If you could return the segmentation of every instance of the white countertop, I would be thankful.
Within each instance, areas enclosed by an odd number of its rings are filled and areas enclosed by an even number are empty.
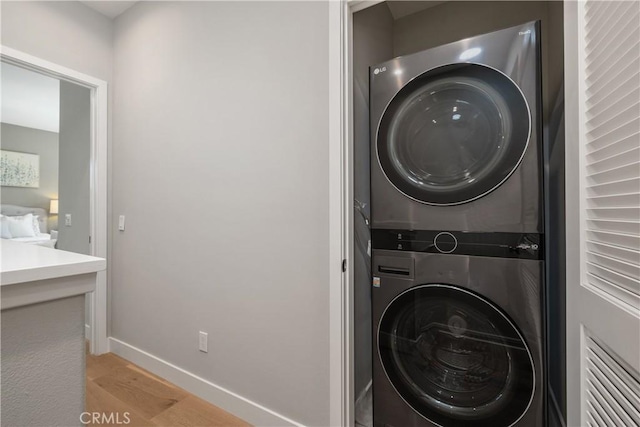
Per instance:
[[[4,286],[27,282],[31,282],[98,272],[106,269],[106,263],[105,259],[29,244],[14,242],[4,239],[0,239],[0,285]]]

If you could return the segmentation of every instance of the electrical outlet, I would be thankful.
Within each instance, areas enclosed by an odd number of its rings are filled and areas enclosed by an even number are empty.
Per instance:
[[[65,214],[65,226],[70,227],[72,225],[71,214]]]
[[[208,335],[206,332],[200,331],[199,334],[199,351],[207,353],[208,351]]]

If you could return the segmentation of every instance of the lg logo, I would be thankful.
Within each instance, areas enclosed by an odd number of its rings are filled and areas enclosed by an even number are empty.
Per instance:
[[[129,412],[120,413],[88,412],[83,412],[80,416],[80,420],[82,424],[89,424],[89,423],[97,425],[103,424],[114,425],[126,425],[130,423]]]
[[[374,75],[377,75],[382,72],[386,72],[387,70],[387,68],[385,67],[380,67],[382,68],[378,68],[374,69]]]

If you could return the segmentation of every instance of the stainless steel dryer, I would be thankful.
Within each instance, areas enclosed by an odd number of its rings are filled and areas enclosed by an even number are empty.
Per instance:
[[[387,234],[378,237],[372,256],[374,281],[372,293],[374,354],[373,363],[373,409],[374,427],[508,427],[542,427],[544,423],[543,306],[543,265],[537,236],[506,233],[443,233],[418,231],[410,234]],[[405,250],[394,250],[399,242]],[[445,249],[449,254],[438,253]]]
[[[536,21],[515,27],[463,40],[392,60],[370,68],[370,115],[372,142],[371,158],[372,228],[390,229],[522,232],[541,233],[542,229],[541,164],[539,26]]]

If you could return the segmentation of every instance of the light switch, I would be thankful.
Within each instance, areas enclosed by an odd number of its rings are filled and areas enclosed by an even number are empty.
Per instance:
[[[124,231],[125,229],[125,217],[124,215],[120,215],[119,217],[119,221],[118,226],[119,231]]]
[[[70,227],[72,225],[71,214],[65,214],[65,226]]]

